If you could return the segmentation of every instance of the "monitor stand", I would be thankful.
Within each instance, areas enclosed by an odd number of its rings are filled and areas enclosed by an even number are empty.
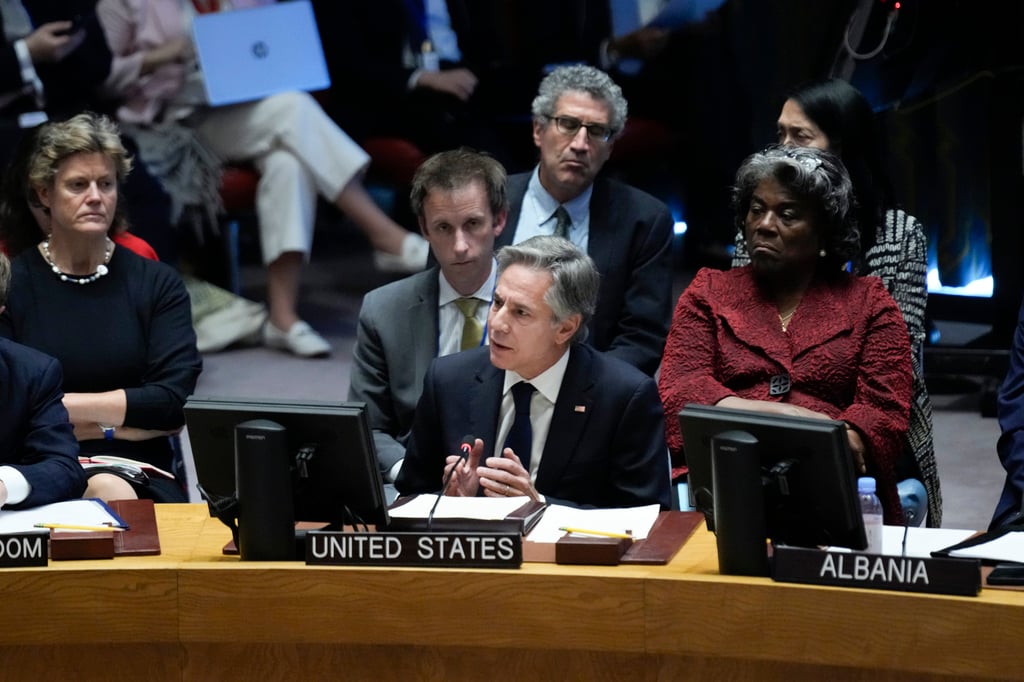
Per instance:
[[[764,484],[761,473],[761,461],[757,439],[749,433],[737,430],[721,433],[711,439],[711,457],[714,518],[720,573],[730,575],[770,576],[768,558]]]

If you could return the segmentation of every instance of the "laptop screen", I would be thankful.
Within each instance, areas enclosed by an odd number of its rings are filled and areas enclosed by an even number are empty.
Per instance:
[[[258,100],[280,92],[320,90],[329,87],[330,81],[315,18],[309,0],[295,0],[248,9],[197,15],[193,23],[193,35],[199,64],[203,74],[208,103],[215,106]]]

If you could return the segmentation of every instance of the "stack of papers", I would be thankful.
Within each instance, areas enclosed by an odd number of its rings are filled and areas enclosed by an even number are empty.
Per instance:
[[[108,506],[98,499],[80,499],[50,504],[23,510],[0,510],[0,534],[18,533],[37,530],[36,524],[63,524],[81,526],[125,526],[124,522]]]

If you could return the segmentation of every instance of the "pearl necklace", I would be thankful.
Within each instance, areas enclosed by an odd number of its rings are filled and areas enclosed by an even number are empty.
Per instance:
[[[69,275],[61,271],[54,262],[51,255],[49,239],[45,240],[41,245],[44,258],[51,269],[59,278],[62,281],[84,285],[91,283],[106,275],[109,271],[107,265],[112,255],[113,242],[107,237],[104,259],[102,263],[98,265],[96,270],[93,274],[86,276],[81,276]]]

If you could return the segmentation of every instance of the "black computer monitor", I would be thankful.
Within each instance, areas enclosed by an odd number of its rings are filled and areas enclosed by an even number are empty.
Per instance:
[[[761,524],[764,533],[773,543],[809,547],[827,545],[863,549],[867,544],[857,491],[856,476],[843,422],[690,404],[679,413],[692,498],[696,508],[704,513],[709,530],[716,531],[716,520],[749,521]],[[714,461],[719,457],[719,471],[729,478],[718,482],[720,499],[715,500]],[[736,453],[743,451],[752,454],[750,467],[744,470]]]
[[[202,397],[191,396],[184,407],[189,442],[192,449],[198,482],[210,496],[229,497],[236,492],[234,435],[236,425],[252,420],[268,420],[283,426],[287,434],[288,454],[293,473],[293,496],[296,520],[370,524],[385,527],[388,521],[383,484],[367,419],[365,403],[273,400]]]

